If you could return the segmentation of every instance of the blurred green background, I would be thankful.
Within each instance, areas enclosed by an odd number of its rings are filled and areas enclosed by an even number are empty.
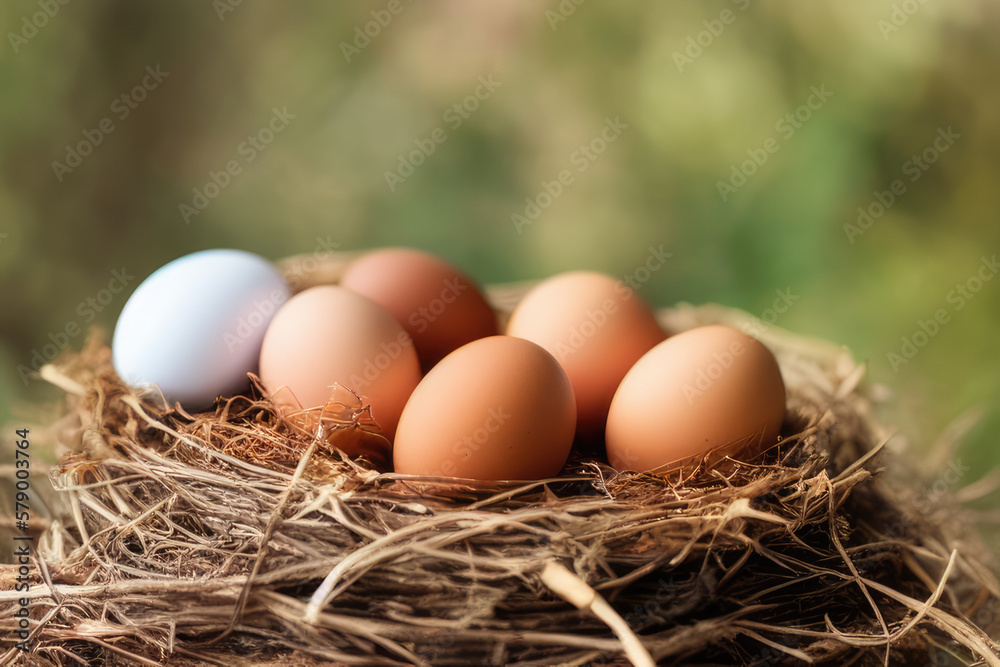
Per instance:
[[[485,283],[537,278],[576,267],[630,275],[658,248],[672,255],[640,288],[654,305],[714,301],[765,316],[780,293],[795,295],[776,325],[847,345],[895,395],[886,417],[924,449],[960,414],[981,405],[985,416],[955,454],[974,471],[963,484],[1000,462],[997,351],[1000,280],[982,282],[1000,242],[1000,86],[1000,4],[978,0],[638,2],[490,0],[263,3],[237,0],[149,2],[7,0],[0,9],[0,266],[4,308],[0,309],[0,423],[41,421],[59,393],[19,373],[56,348],[68,326],[111,328],[129,292],[155,268],[187,252],[228,245],[274,258],[332,248],[347,250],[388,244],[418,246],[446,256]],[[105,291],[117,270],[136,277],[121,294]],[[887,355],[905,353],[904,336],[916,345],[902,365]],[[65,337],[72,349],[82,346],[83,334]],[[928,325],[941,309],[945,324]]]

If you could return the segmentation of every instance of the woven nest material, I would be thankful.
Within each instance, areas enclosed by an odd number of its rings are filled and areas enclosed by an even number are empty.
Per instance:
[[[49,474],[68,510],[48,523],[32,568],[30,655],[13,649],[15,594],[6,585],[0,599],[4,660],[24,664],[420,665],[929,664],[947,652],[965,661],[1000,665],[982,610],[999,609],[1000,589],[977,542],[962,531],[959,520],[943,521],[913,508],[910,487],[889,480],[880,467],[901,465],[883,450],[888,436],[872,417],[860,367],[835,345],[797,338],[770,327],[762,338],[777,354],[789,392],[788,415],[780,444],[750,460],[676,470],[664,475],[619,473],[597,459],[573,458],[558,478],[523,484],[466,483],[377,472],[364,462],[347,460],[330,443],[361,429],[349,410],[318,421],[312,431],[282,419],[262,392],[219,402],[213,412],[192,415],[141,399],[112,372],[109,349],[97,342],[42,375],[67,390],[69,414],[60,425],[70,451]],[[669,331],[712,322],[738,324],[745,316],[720,307],[680,307],[659,313]],[[510,307],[518,291],[493,291],[499,309]],[[13,579],[14,567],[2,566],[4,581]]]

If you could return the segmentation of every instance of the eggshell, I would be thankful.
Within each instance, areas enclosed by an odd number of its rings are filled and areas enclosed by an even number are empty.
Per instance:
[[[401,473],[437,476],[450,476],[483,480],[521,480],[545,478],[558,474],[566,462],[573,441],[575,418],[575,402],[569,380],[555,359],[542,348],[528,341],[504,336],[494,336],[473,341],[448,355],[428,373],[414,391],[401,417],[394,450],[395,471]]]
[[[731,327],[712,324],[675,335],[653,348],[637,362],[624,378],[614,397],[607,422],[606,441],[608,459],[615,468],[644,471],[699,456],[717,448],[719,456],[738,453],[748,445],[758,449],[776,442],[785,412],[785,388],[777,362],[769,349],[757,340]]]
[[[229,249],[215,249],[197,252],[177,259],[161,267],[140,284],[127,301],[117,321],[112,342],[113,363],[119,375],[132,385],[157,385],[168,403],[179,402],[189,410],[207,407],[217,397],[237,394],[249,388],[247,372],[256,372],[261,344],[267,326],[276,311],[289,297],[289,289],[276,269],[265,259],[248,252]]]
[[[630,288],[620,281],[600,273],[580,271],[561,274],[543,281],[533,288],[516,307],[507,326],[507,334],[533,341],[555,356],[570,379],[577,400],[577,434],[584,439],[599,439],[603,434],[610,404],[619,384],[634,363],[665,337],[648,305]]]
[[[336,395],[335,385],[348,388],[362,396],[371,407],[371,415],[391,440],[406,400],[420,379],[419,363],[410,338],[392,315],[369,299],[341,287],[328,285],[309,288],[294,296],[278,311],[267,330],[260,353],[260,378],[285,413],[323,406]]]
[[[346,268],[340,282],[341,286],[368,297],[392,313],[413,339],[424,368],[429,368],[450,352],[473,340],[497,334],[496,316],[476,284],[464,274],[444,260],[426,252],[407,248],[387,248],[362,255]]]

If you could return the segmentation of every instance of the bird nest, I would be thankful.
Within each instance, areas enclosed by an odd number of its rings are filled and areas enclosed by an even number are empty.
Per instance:
[[[218,401],[211,412],[192,414],[139,397],[114,374],[108,348],[97,340],[42,375],[65,390],[69,409],[59,426],[66,452],[48,475],[65,508],[48,520],[32,559],[29,593],[0,592],[3,659],[21,664],[419,665],[930,664],[947,652],[967,662],[1000,665],[988,625],[1000,609],[1000,592],[983,550],[955,518],[961,509],[942,495],[935,513],[915,505],[916,483],[885,447],[889,435],[874,419],[862,369],[841,349],[825,342],[804,340],[771,327],[760,336],[777,355],[788,389],[788,413],[779,444],[750,458],[681,467],[662,474],[619,473],[597,458],[575,453],[559,477],[524,483],[484,483],[379,472],[364,459],[350,460],[335,446],[339,438],[367,437],[364,413],[351,395],[308,422],[283,419],[259,386],[247,395]],[[711,322],[740,325],[747,317],[719,307],[681,306],[659,312],[666,329],[674,332]],[[30,653],[16,650],[14,611],[20,597],[30,597]],[[2,565],[3,580],[13,581],[17,568]],[[492,292],[501,309],[510,295]]]

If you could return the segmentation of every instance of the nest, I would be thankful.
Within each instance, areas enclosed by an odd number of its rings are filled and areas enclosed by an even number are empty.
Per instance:
[[[65,664],[375,665],[928,664],[947,652],[966,662],[1000,665],[988,625],[1000,609],[1000,591],[984,552],[954,518],[961,508],[943,505],[946,518],[915,509],[913,483],[892,482],[892,470],[902,465],[885,451],[888,435],[873,418],[861,367],[837,347],[770,330],[763,337],[779,358],[789,393],[788,415],[779,444],[751,459],[681,468],[662,474],[619,473],[598,459],[575,455],[558,478],[522,484],[472,483],[378,472],[363,459],[350,461],[334,446],[338,437],[356,437],[364,427],[350,401],[306,427],[282,418],[262,391],[218,402],[212,412],[196,414],[161,407],[136,395],[113,373],[108,349],[97,342],[42,375],[67,390],[69,410],[62,441],[70,450],[50,472],[50,480],[68,509],[47,524],[32,566],[30,655],[13,649],[17,597],[7,585],[0,598],[4,660],[34,665]],[[735,323],[741,315],[715,307],[681,307],[660,312],[666,328],[677,331],[708,322]],[[2,565],[5,582],[16,570]]]

